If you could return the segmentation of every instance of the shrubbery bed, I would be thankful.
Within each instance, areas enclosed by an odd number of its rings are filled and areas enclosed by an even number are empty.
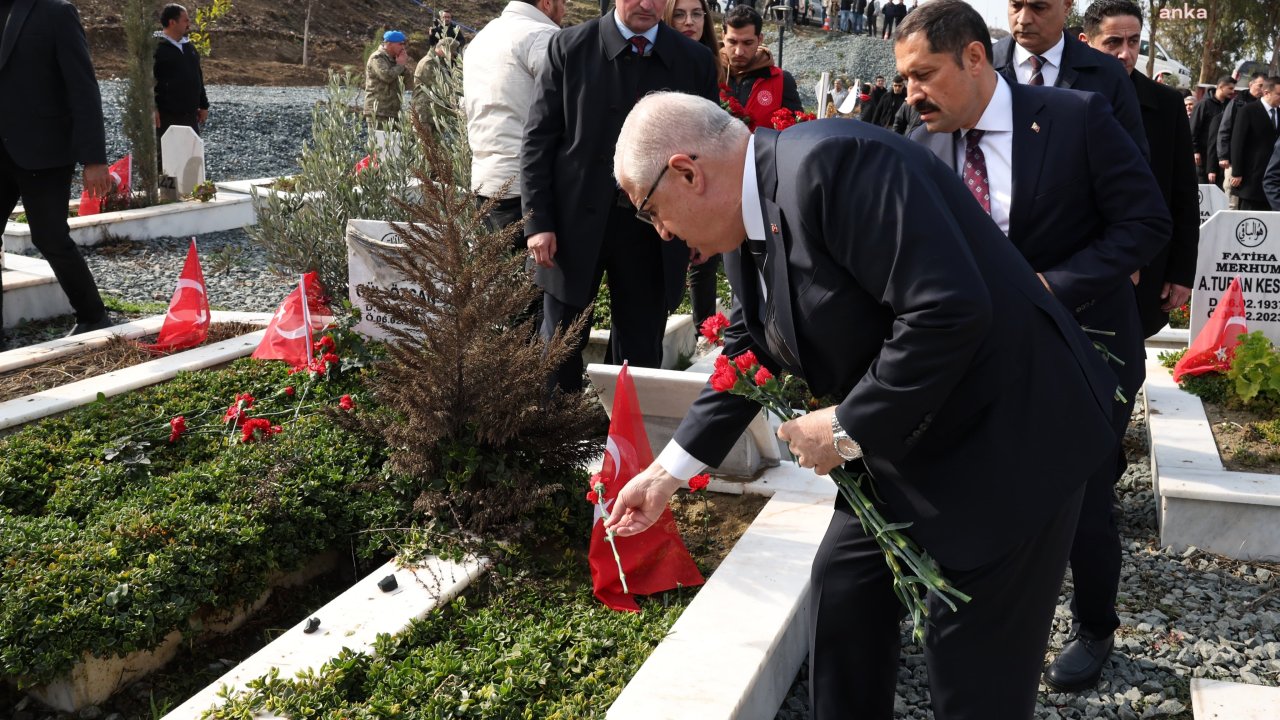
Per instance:
[[[27,686],[46,682],[68,671],[87,652],[102,658],[152,648],[199,610],[228,608],[261,595],[272,572],[293,570],[357,530],[380,526],[403,511],[405,505],[380,483],[366,482],[381,473],[386,454],[379,444],[339,429],[324,409],[349,392],[363,402],[356,373],[312,384],[298,420],[291,419],[299,397],[286,395],[285,388],[296,384],[300,396],[306,374],[290,376],[284,364],[241,360],[222,370],[185,373],[163,385],[101,401],[64,415],[31,424],[0,440],[0,544],[5,562],[0,569],[0,671]],[[242,392],[257,398],[250,414],[284,424],[283,432],[248,443],[221,416]],[[170,444],[170,418],[184,415],[188,431]]]

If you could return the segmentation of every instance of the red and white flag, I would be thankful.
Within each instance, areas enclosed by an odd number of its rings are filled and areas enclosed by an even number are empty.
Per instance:
[[[1184,355],[1174,366],[1173,379],[1178,383],[1184,375],[1197,375],[1213,371],[1223,371],[1228,370],[1241,334],[1248,334],[1244,303],[1238,276],[1233,281],[1221,298],[1209,320],[1194,340]]]
[[[182,350],[201,344],[207,337],[210,324],[210,312],[206,286],[198,256],[196,242],[193,236],[186,259],[156,343],[145,347],[151,350],[162,351]]]
[[[131,191],[131,154],[128,154],[108,167],[108,172],[113,182],[113,188],[109,195],[128,197]],[[77,211],[77,216],[86,216],[100,213],[102,209],[102,203],[105,198],[92,195],[87,190],[82,192],[81,201]]]
[[[309,365],[312,355],[312,335],[329,321],[330,313],[321,300],[323,291],[316,273],[311,272],[301,276],[298,287],[289,294],[281,304],[269,324],[263,339],[252,355],[254,359],[277,359],[286,361],[295,366]]]
[[[629,590],[631,594],[647,595],[676,588],[700,585],[704,582],[681,538],[669,506],[651,527],[637,535],[614,538]],[[592,478],[592,487],[602,478],[605,485],[604,505],[606,514],[621,490],[631,478],[650,465],[653,459],[634,386],[625,363],[618,375],[602,471]],[[594,516],[588,557],[595,597],[613,610],[637,612],[639,608],[632,596],[623,592],[617,565],[604,528],[604,517],[598,504]]]

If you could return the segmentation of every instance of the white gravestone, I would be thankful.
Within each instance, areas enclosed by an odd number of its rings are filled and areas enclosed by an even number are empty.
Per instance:
[[[398,292],[421,294],[420,286],[407,282],[404,277],[387,265],[380,255],[404,251],[404,244],[389,222],[353,219],[348,221],[346,233],[349,267],[349,298],[353,306],[359,310],[361,319],[352,329],[369,338],[385,340],[391,336],[377,323],[392,324],[390,319],[372,307],[365,295],[370,288],[378,288]]]
[[[1218,211],[1229,209],[1226,194],[1215,184],[1200,184],[1198,188],[1199,208],[1199,221],[1202,226]]]
[[[1240,277],[1244,301],[1248,331],[1262,330],[1273,343],[1280,344],[1280,212],[1263,212],[1223,210],[1214,214],[1200,229],[1196,276],[1191,305],[1190,338],[1194,339],[1207,322],[1222,295],[1230,285],[1233,278]]]
[[[194,130],[188,126],[174,125],[168,128],[161,139],[162,170],[165,175],[175,178],[177,195],[184,196],[191,194],[197,185],[205,181],[204,149],[202,140]]]
[[[819,98],[816,115],[819,120],[827,117],[827,106],[829,101],[831,101],[832,83],[829,72],[823,72],[816,87],[816,97]]]

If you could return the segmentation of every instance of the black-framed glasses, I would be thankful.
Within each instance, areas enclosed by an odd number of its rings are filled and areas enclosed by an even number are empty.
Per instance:
[[[638,206],[635,215],[636,218],[651,225],[655,224],[651,213],[644,209],[647,205],[652,195],[656,190],[661,180],[670,166],[669,163],[663,166],[659,174]],[[698,155],[690,155],[689,158],[695,161],[698,159]]]

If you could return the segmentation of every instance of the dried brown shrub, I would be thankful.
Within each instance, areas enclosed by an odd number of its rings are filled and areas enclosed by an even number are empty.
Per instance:
[[[390,449],[393,469],[417,481],[417,510],[465,531],[498,539],[516,539],[549,514],[565,514],[564,482],[578,474],[598,451],[604,423],[599,405],[585,395],[548,394],[548,377],[572,350],[563,335],[544,344],[522,313],[539,294],[520,256],[512,256],[509,248],[520,226],[493,233],[486,230],[472,193],[432,178],[454,178],[448,154],[421,125],[416,126],[427,166],[416,171],[423,193],[417,204],[405,204],[412,221],[394,226],[405,247],[404,252],[386,254],[383,260],[422,292],[370,290],[366,296],[373,308],[389,318],[387,360],[379,365],[371,390],[387,412],[372,421]],[[579,501],[576,487],[569,495]]]

